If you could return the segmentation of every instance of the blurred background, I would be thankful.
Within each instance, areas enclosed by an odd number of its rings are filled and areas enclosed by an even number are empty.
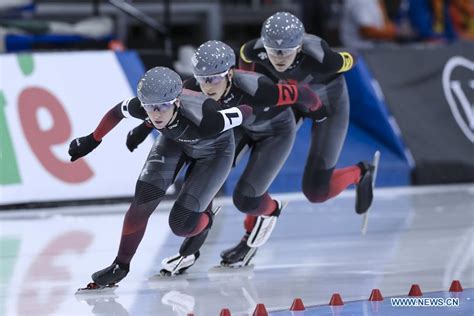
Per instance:
[[[137,81],[146,69],[159,65],[172,67],[185,78],[191,75],[190,57],[197,46],[210,39],[222,40],[238,51],[243,43],[259,36],[262,22],[273,13],[284,10],[296,15],[303,21],[307,32],[320,36],[336,49],[348,49],[359,54],[358,66],[346,74],[351,101],[351,122],[339,166],[349,165],[363,159],[370,159],[377,148],[383,153],[377,186],[398,186],[474,182],[474,0],[292,0],[224,0],[220,1],[152,0],[69,1],[53,0],[1,0],[0,8],[0,208],[46,205],[50,203],[128,200],[133,193],[134,184],[153,139],[131,154],[125,148],[126,132],[140,122],[129,120],[107,136],[101,147],[81,162],[68,164],[67,147],[72,138],[90,134],[107,110],[122,99],[134,96]],[[310,125],[307,121],[300,130],[292,153],[270,191],[275,192],[300,192],[301,177],[307,153]],[[230,176],[221,193],[230,193],[245,163],[241,163]]]

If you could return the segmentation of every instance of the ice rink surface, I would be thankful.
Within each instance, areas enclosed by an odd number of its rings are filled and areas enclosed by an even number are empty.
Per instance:
[[[362,236],[360,230],[362,218],[354,212],[354,191],[348,191],[323,204],[309,204],[301,194],[285,194],[278,197],[289,201],[289,205],[281,215],[271,239],[256,253],[254,269],[226,270],[212,268],[218,264],[220,251],[236,243],[243,234],[243,215],[236,210],[229,199],[218,199],[214,204],[223,206],[198,262],[187,274],[170,279],[157,277],[162,259],[177,252],[182,239],[173,236],[168,227],[168,211],[171,203],[163,203],[150,219],[145,236],[131,264],[131,271],[114,292],[74,296],[75,290],[88,284],[92,273],[110,264],[116,256],[124,213],[129,206],[125,204],[0,212],[0,246],[1,252],[0,287],[0,315],[185,315],[190,314],[207,316],[218,315],[222,308],[229,308],[233,315],[251,315],[257,303],[264,303],[273,315],[474,315],[474,247],[474,184],[468,185],[378,189],[371,210],[367,235]],[[454,278],[460,280],[465,291],[460,293],[460,307],[392,308],[388,297],[406,296],[411,285],[416,282],[429,297],[449,297],[449,292],[431,293],[447,290]],[[333,293],[340,293],[346,304],[341,310],[323,306],[301,313],[280,312],[288,309],[295,297],[301,297],[306,306],[326,305]],[[379,288],[386,299],[375,308],[366,301],[373,288]]]

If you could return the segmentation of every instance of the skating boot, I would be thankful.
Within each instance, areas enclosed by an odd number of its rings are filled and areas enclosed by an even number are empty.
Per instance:
[[[282,202],[278,200],[274,200],[277,202],[277,209],[269,216],[266,215],[258,216],[251,232],[247,232],[241,240],[238,245],[229,249],[225,250],[221,253],[221,259],[222,257],[221,265],[233,267],[236,266],[247,266],[256,253],[258,247],[262,246],[269,238],[275,226],[277,220],[283,209],[287,206],[287,202]]]
[[[210,230],[212,226],[214,217],[218,214],[222,207],[216,207],[210,212],[208,212],[209,216],[209,223],[207,227],[200,233],[194,236],[185,238],[180,248],[178,255],[171,257],[174,261],[172,263],[173,267],[165,263],[169,258],[163,260],[164,268],[160,272],[161,275],[166,276],[173,276],[181,273],[183,266],[185,267],[183,272],[187,269],[193,265],[200,255],[199,250],[204,243]]]
[[[222,257],[221,265],[227,267],[239,267],[247,266],[256,253],[258,248],[254,247],[252,248],[247,245],[248,238],[250,233],[246,232],[246,233],[241,240],[237,245],[231,248],[225,250],[221,252],[221,259]]]
[[[185,257],[184,258],[181,263],[179,269],[176,268],[182,256],[179,253],[173,256],[163,259],[162,264],[163,267],[160,272],[160,276],[171,276],[173,271],[175,271],[174,275],[178,275],[182,274],[189,268],[194,265],[196,261],[200,256],[200,252],[198,250],[196,253]]]
[[[356,196],[356,212],[359,214],[364,214],[361,229],[362,236],[366,234],[368,226],[368,221],[370,209],[369,208],[372,202],[373,198],[373,192],[375,184],[380,156],[380,152],[376,151],[374,155],[373,162],[370,164],[365,163],[361,163],[361,168],[363,172],[361,181],[357,187]]]
[[[361,169],[361,178],[359,182],[356,187],[356,194],[355,209],[358,214],[362,214],[366,212],[371,205],[373,198],[373,192],[380,154],[378,150],[374,156],[374,160],[370,163],[366,161],[360,162],[357,164]]]
[[[109,266],[103,269],[92,274],[92,278],[93,282],[89,283],[85,288],[79,288],[76,294],[87,291],[94,290],[100,290],[106,288],[113,288],[117,287],[116,283],[120,282],[124,278],[125,278],[129,271],[129,264],[122,264],[115,261]]]

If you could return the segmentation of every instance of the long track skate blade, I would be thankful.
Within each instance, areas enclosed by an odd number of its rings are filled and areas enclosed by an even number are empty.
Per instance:
[[[94,284],[92,286],[90,282],[87,287],[83,288],[79,288],[75,293],[75,295],[79,295],[100,294],[110,294],[114,292],[118,286],[117,284],[105,286],[98,286]]]
[[[372,181],[372,189],[374,192],[379,163],[380,157],[380,151],[376,151],[374,155],[373,161],[372,163],[374,167],[374,169]],[[369,216],[370,208],[364,213],[361,229],[361,233],[362,235],[366,235],[368,227],[368,220]]]
[[[160,273],[153,275],[148,278],[148,287],[152,289],[160,289],[164,290],[177,289],[181,289],[185,288],[189,286],[189,282],[187,279],[189,276],[185,274],[181,274],[173,276],[173,277],[169,275],[165,276]]]
[[[219,265],[212,267],[208,270],[208,276],[211,277],[218,277],[236,275],[253,275],[254,267],[253,263],[249,265],[245,266],[239,265],[232,265],[227,266]]]
[[[222,207],[221,206],[217,206],[213,208],[212,211],[212,212],[215,217],[222,209]]]
[[[242,262],[242,267],[248,266],[250,262],[254,256],[257,250],[257,248],[250,248],[249,252],[246,254]]]

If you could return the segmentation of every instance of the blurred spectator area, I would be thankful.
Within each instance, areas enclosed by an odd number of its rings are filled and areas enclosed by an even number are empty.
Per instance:
[[[213,39],[223,40],[236,49],[243,43],[260,35],[261,25],[265,18],[278,11],[285,10],[301,16],[301,5],[300,1],[284,0],[201,0],[195,1],[185,0],[14,0],[9,0],[9,5],[0,6],[0,37],[2,41],[1,51],[49,50],[66,49],[99,49],[124,47],[137,50],[142,58],[147,68],[157,64],[156,56],[160,55],[159,64],[172,66],[172,60],[181,58],[180,47],[196,47],[206,40]]]
[[[246,1],[221,1],[159,0],[132,0],[126,1],[142,12],[155,19],[160,23],[166,25],[167,18],[165,14],[168,3],[170,12],[169,19],[171,35],[174,45],[188,44],[197,45],[209,39],[218,39],[243,42],[248,39],[244,32],[238,31],[241,27],[248,29],[256,28],[259,32],[262,21],[270,15],[279,10],[287,10],[299,15],[299,4],[289,0],[271,1],[252,0]],[[138,21],[115,7],[107,1],[89,0],[70,1],[64,0],[37,0],[34,17],[42,19],[62,19],[75,20],[89,17],[93,15],[106,15],[112,17],[115,22],[116,37],[128,46],[133,47],[149,47],[153,32],[146,28]]]

